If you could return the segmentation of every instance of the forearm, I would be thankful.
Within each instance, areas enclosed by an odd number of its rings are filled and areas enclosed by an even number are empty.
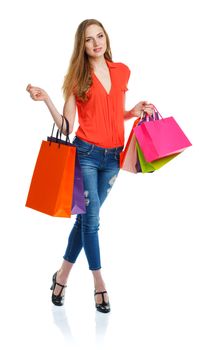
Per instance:
[[[131,119],[132,118],[137,116],[133,114],[132,111],[132,110],[128,111],[124,111],[124,119],[127,120]]]
[[[58,128],[60,129],[62,125],[62,116],[58,111],[50,98],[49,96],[45,101],[45,103],[47,107],[50,112],[53,119]],[[65,133],[65,127],[64,125],[63,133]]]

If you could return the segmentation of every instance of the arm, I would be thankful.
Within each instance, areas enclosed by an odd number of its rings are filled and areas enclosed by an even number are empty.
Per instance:
[[[125,109],[125,99],[124,101],[124,119],[127,120],[128,120],[134,117],[142,117],[142,113],[145,112],[149,114],[150,115],[152,115],[153,111],[153,109],[152,104],[147,103],[149,102],[143,101],[139,102],[138,104],[134,106],[131,110],[127,111]]]
[[[69,124],[69,134],[72,133],[75,119],[76,111],[76,103],[74,95],[70,95],[70,96],[66,102],[65,102],[63,110],[63,116],[68,120]],[[45,104],[46,104],[58,128],[60,129],[62,124],[62,117],[60,113],[58,112],[51,99],[49,98],[45,100]],[[66,134],[66,127],[64,124],[63,130],[63,134]]]
[[[134,117],[140,117],[141,111],[142,113],[141,106],[142,105],[138,106],[136,105],[135,107],[128,111],[125,110],[126,98],[124,95],[124,120],[128,120]],[[137,107],[139,108],[136,108]]]
[[[29,84],[26,89],[30,94],[30,97],[35,101],[44,101],[50,112],[54,121],[59,129],[60,127],[61,129],[62,121],[62,115],[59,113],[46,91],[38,87],[35,87],[30,84]],[[70,95],[70,96],[64,105],[63,112],[64,117],[69,121],[69,133],[73,132],[73,128],[76,112],[76,103],[74,95]],[[66,128],[65,124],[62,132],[64,133],[62,134],[66,134]]]
[[[137,116],[132,114],[132,110],[129,111],[124,111],[124,119],[127,120],[131,119],[132,118]]]

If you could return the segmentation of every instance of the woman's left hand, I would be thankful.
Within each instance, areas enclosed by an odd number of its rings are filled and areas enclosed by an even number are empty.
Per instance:
[[[148,101],[141,101],[136,105],[135,105],[133,109],[130,111],[132,115],[133,115],[137,117],[141,117],[143,116],[143,112],[145,112],[149,115],[151,116],[153,114],[154,110],[154,108],[152,104],[147,102]]]

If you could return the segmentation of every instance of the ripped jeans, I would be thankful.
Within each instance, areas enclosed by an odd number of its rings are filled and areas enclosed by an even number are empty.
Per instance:
[[[100,208],[112,187],[117,177],[119,170],[119,155],[123,148],[124,147],[110,148],[103,148],[84,141],[77,137],[76,136],[72,144],[76,145],[83,177],[86,208],[86,213],[77,215],[75,223],[69,235],[67,248],[63,258],[74,264],[83,246],[85,252],[90,270],[97,270],[101,268],[100,252],[98,235],[99,225],[99,216]]]

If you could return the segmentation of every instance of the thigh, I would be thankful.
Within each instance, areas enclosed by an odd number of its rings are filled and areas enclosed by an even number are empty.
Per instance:
[[[98,189],[98,167],[96,164],[95,158],[94,158],[87,154],[82,152],[78,152],[78,155],[81,169],[82,173],[84,188],[84,193],[86,209],[86,213],[82,215],[84,218],[83,222],[89,224],[97,225],[99,220],[99,215],[100,203]]]
[[[108,159],[107,160],[106,165],[103,169],[99,171],[98,178],[98,192],[100,203],[101,206],[111,189],[115,182],[117,178],[120,169],[119,168],[119,160],[118,158],[117,160],[115,155],[110,155]]]
[[[77,138],[75,138],[73,142],[73,143],[77,148],[77,153],[79,161],[83,179],[84,186],[84,190],[87,194],[87,192],[91,193],[92,192],[96,194],[97,192],[98,172],[97,162],[93,156],[93,147],[92,145]]]

